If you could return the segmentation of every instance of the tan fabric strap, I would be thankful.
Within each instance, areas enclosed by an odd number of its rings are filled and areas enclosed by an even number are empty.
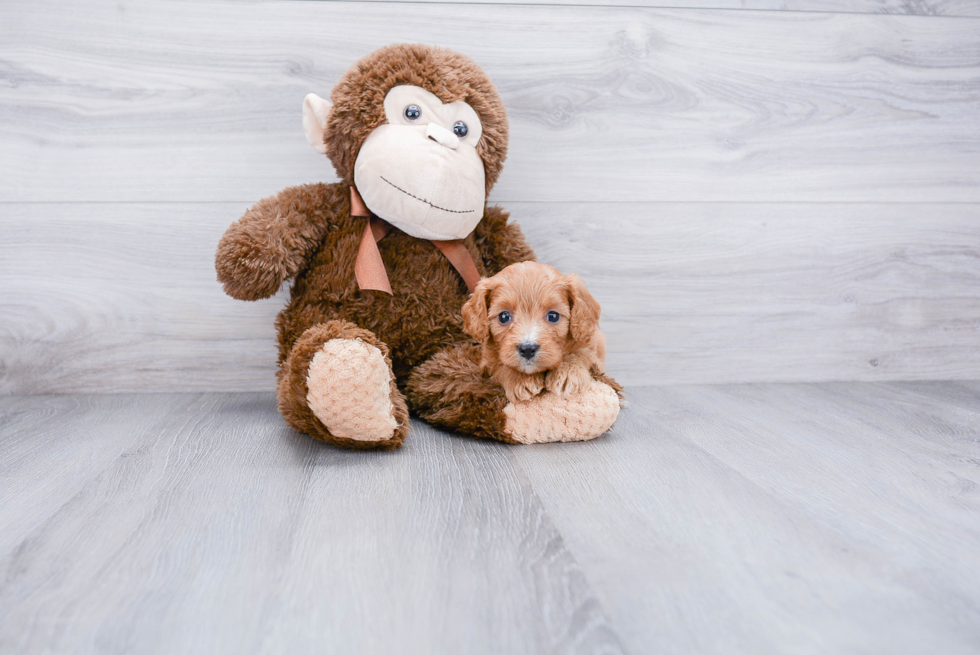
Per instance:
[[[355,277],[361,290],[377,290],[392,295],[392,290],[377,243],[391,229],[389,224],[386,231],[383,226],[374,227],[377,221],[382,223],[381,219],[371,218],[366,222],[354,267]]]
[[[466,284],[469,293],[473,293],[481,278],[474,261],[469,251],[462,240],[439,241],[434,239],[432,242],[450,262],[461,276]]]
[[[354,186],[350,186],[351,198],[350,202],[351,206],[351,217],[370,217],[372,214],[367,208],[361,197]]]
[[[355,188],[351,185],[351,216],[367,218],[354,267],[354,273],[360,289],[365,290],[378,290],[392,295],[391,285],[377,243],[393,229],[389,223],[371,214]],[[431,241],[448,260],[463,279],[469,292],[473,292],[481,277],[471,254],[462,240],[438,241]]]

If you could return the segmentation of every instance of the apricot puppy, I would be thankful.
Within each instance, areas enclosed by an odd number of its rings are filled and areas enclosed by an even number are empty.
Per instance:
[[[605,372],[605,338],[598,329],[600,306],[576,275],[564,275],[551,266],[529,261],[510,265],[495,276],[481,280],[462,309],[464,331],[482,343],[481,366],[502,386],[509,402],[525,401],[545,390],[561,395],[572,395],[585,391],[592,383],[593,375]]]

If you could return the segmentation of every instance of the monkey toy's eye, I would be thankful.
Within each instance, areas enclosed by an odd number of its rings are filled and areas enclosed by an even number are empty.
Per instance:
[[[419,119],[421,115],[421,110],[418,106],[413,104],[406,107],[404,113],[406,119],[413,122]]]
[[[555,311],[550,311],[546,316],[546,320],[551,323],[558,323],[560,319],[560,314]]]
[[[461,139],[466,137],[468,133],[468,128],[466,124],[461,121],[456,121],[453,126],[453,132],[457,137]]]
[[[502,325],[507,325],[511,320],[511,316],[509,312],[503,310],[498,316],[498,322]]]

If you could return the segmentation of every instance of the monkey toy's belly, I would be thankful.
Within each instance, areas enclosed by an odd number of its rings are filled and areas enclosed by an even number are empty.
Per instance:
[[[393,292],[390,296],[385,292],[359,289],[353,273],[358,234],[334,239],[334,248],[325,247],[314,258],[310,266],[294,283],[290,303],[277,320],[280,342],[280,362],[285,360],[294,342],[310,327],[332,320],[345,320],[372,332],[390,347],[394,372],[399,382],[404,382],[411,370],[441,349],[464,338],[460,310],[468,296],[466,286],[459,274],[431,241],[414,238],[395,230],[378,244]]]

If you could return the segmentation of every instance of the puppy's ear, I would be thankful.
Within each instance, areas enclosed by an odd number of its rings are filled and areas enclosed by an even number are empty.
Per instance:
[[[488,314],[489,310],[490,296],[493,289],[489,279],[483,278],[476,286],[473,293],[462,308],[463,328],[466,333],[481,342],[485,342],[490,337]]]
[[[570,309],[570,334],[575,341],[583,344],[589,342],[598,327],[601,309],[599,304],[586,288],[581,279],[573,274],[566,276]]]

